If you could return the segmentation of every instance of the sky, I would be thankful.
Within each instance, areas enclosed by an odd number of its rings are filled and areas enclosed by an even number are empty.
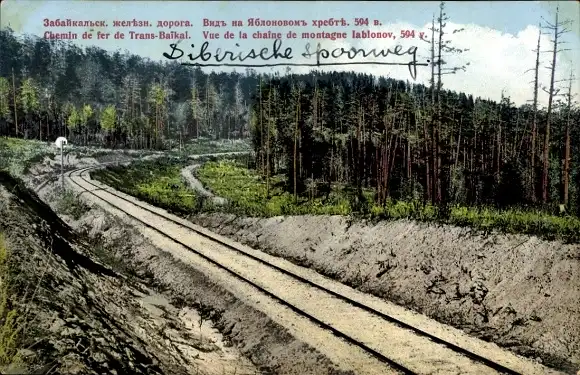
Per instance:
[[[424,64],[430,57],[429,44],[418,39],[420,32],[430,35],[429,29],[433,15],[438,13],[438,1],[383,1],[373,2],[351,1],[164,1],[58,0],[3,0],[0,6],[0,27],[11,27],[18,34],[33,34],[43,37],[48,30],[57,33],[72,31],[80,37],[75,42],[82,46],[94,45],[110,51],[121,49],[158,61],[167,60],[162,54],[171,52],[170,44],[177,40],[131,40],[129,32],[153,33],[158,36],[160,31],[188,32],[189,40],[181,41],[178,46],[185,52],[181,61],[188,62],[187,55],[191,53],[198,54],[201,43],[209,42],[208,51],[213,53],[217,49],[239,52],[272,47],[273,39],[253,39],[253,32],[282,32],[282,52],[288,47],[292,48],[292,63],[313,63],[301,56],[308,42],[311,50],[316,50],[318,44],[326,50],[360,48],[367,50],[393,50],[396,45],[400,45],[403,56],[374,57],[349,59],[345,57],[327,59],[328,63],[366,61],[408,63],[411,57],[404,52],[416,47],[417,61]],[[531,99],[535,51],[539,32],[538,23],[554,22],[555,8],[559,5],[561,19],[573,21],[566,28],[571,31],[561,36],[564,43],[560,48],[569,50],[561,53],[557,63],[556,80],[562,81],[569,78],[571,72],[578,76],[580,63],[580,1],[458,1],[446,3],[447,22],[445,38],[450,41],[450,46],[465,50],[462,54],[445,54],[446,67],[466,66],[466,70],[444,76],[443,81],[445,88],[496,100],[500,99],[502,92],[518,105],[524,104]],[[366,65],[345,65],[317,68],[321,70],[355,71],[413,81],[407,66]],[[68,19],[75,20],[103,20],[108,26],[92,28],[93,40],[83,40],[80,35],[91,28],[77,27],[44,27],[44,20]],[[306,20],[308,27],[248,26],[249,18],[259,18],[263,20]],[[328,39],[301,39],[302,32],[346,32],[348,38],[334,41]],[[396,38],[378,39],[352,39],[352,31],[392,32]],[[541,57],[540,80],[543,85],[549,85],[549,69],[545,68],[551,62],[551,53],[542,52]],[[113,20],[149,20],[151,27],[113,27]],[[344,19],[348,26],[312,26],[312,20],[327,20],[331,18]],[[415,83],[429,83],[430,69],[426,66],[418,66]],[[187,21],[191,22],[191,26],[157,27],[158,21]],[[541,38],[541,51],[552,50],[551,35],[545,30]],[[203,27],[204,19],[226,21],[227,27]],[[218,67],[204,67],[204,71],[244,71],[244,68]],[[402,38],[401,30],[415,30],[415,38]],[[292,67],[293,72],[304,73],[316,68],[310,67]],[[208,40],[203,32],[220,33],[220,39]],[[369,19],[368,25],[355,26],[356,18]],[[580,79],[573,82],[573,92],[580,95]],[[98,31],[111,34],[108,39],[95,39]],[[299,36],[295,39],[288,39],[285,34],[294,30]],[[118,30],[127,36],[122,40],[112,38]],[[231,21],[242,20],[244,27],[232,26]],[[227,30],[234,34],[234,39],[223,39]],[[271,72],[281,68],[257,68],[258,71]],[[543,92],[539,100],[545,104],[548,96]],[[241,40],[239,32],[246,32],[249,38]],[[562,92],[566,90],[567,82],[559,82]],[[245,60],[246,63],[268,63],[260,61]]]

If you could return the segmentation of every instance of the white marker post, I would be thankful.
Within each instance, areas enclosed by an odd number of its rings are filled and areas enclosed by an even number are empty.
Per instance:
[[[64,147],[67,143],[67,139],[63,137],[58,137],[55,142],[55,144],[59,149],[60,147],[61,157],[61,181],[63,192],[64,190],[64,162],[63,151]]]

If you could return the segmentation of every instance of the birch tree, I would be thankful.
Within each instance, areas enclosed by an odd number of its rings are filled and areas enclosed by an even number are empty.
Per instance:
[[[102,112],[100,118],[100,122],[101,128],[105,131],[110,143],[113,139],[115,130],[117,125],[117,112],[115,106],[109,104]]]
[[[92,108],[90,104],[84,104],[81,109],[79,113],[79,122],[81,126],[84,131],[84,145],[88,145],[89,130],[89,126],[88,125],[94,114],[93,108]]]

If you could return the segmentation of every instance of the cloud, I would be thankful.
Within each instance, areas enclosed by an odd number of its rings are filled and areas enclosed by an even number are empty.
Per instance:
[[[536,53],[532,50],[536,49],[539,30],[537,26],[530,25],[515,35],[505,33],[486,27],[472,24],[466,25],[448,23],[445,29],[448,33],[444,37],[450,39],[450,46],[468,50],[460,54],[444,54],[443,59],[448,67],[462,66],[469,62],[465,72],[461,71],[443,77],[443,88],[496,100],[500,100],[502,92],[518,105],[524,104],[533,97],[533,84]],[[395,32],[397,39],[349,39],[345,41],[310,40],[311,45],[319,43],[328,50],[342,47],[347,50],[353,47],[367,50],[392,48],[399,43],[405,50],[411,46],[418,46],[418,61],[423,62],[430,58],[430,45],[418,39],[418,33],[423,32],[430,38],[429,24],[420,27],[403,23],[399,23],[382,27],[373,31]],[[344,71],[352,70],[406,80],[412,80],[407,67],[400,67],[373,65],[365,66],[343,66],[320,69]],[[557,60],[556,81],[561,81],[569,78],[571,68],[577,76],[577,68],[572,67],[580,65],[578,54],[560,53]],[[551,62],[552,53],[540,53],[539,81],[541,85],[548,87],[550,80],[550,70],[546,68]],[[430,67],[418,67],[417,83],[429,84]],[[549,35],[541,35],[541,51],[551,50],[553,46]],[[401,39],[399,30],[415,30],[415,39]],[[540,90],[540,105],[547,105],[548,95]],[[567,92],[568,82],[558,82],[557,87],[561,88],[561,92]],[[409,56],[395,57],[391,61],[408,62]],[[580,94],[578,80],[573,85],[572,93]],[[292,70],[307,72],[310,68]],[[452,30],[464,29],[453,35]],[[340,61],[349,61],[343,57]]]

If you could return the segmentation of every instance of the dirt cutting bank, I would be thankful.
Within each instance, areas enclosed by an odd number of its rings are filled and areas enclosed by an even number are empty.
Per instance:
[[[78,280],[64,268],[60,271],[57,285],[47,285],[43,290],[43,301],[49,301],[51,293],[62,294],[61,289],[66,289],[66,299],[52,299],[73,313],[57,313],[55,305],[39,303],[39,309],[45,312],[41,321],[44,326],[50,327],[54,314],[65,321],[64,330],[69,333],[72,326],[74,335],[71,339],[59,330],[46,335],[60,348],[43,357],[59,362],[57,358],[71,354],[76,360],[73,365],[83,364],[85,373],[141,373],[126,366],[141,364],[148,372],[142,373],[240,375],[274,374],[293,375],[355,375],[342,369],[312,347],[295,338],[264,314],[250,307],[192,267],[184,264],[167,252],[152,245],[133,227],[95,206],[89,207],[70,197],[66,200],[67,210],[61,212],[63,204],[56,180],[60,166],[45,158],[43,163],[34,166],[26,180],[29,187],[37,189],[39,198],[33,200],[52,218],[43,220],[56,223],[67,233],[72,242],[76,235],[87,240],[87,245],[61,255],[61,262],[74,262],[80,250],[87,259],[96,258],[110,266],[105,268],[114,276],[85,276],[85,270]],[[26,220],[33,220],[40,213],[33,212],[24,220],[19,207],[12,205],[5,210],[16,221],[1,230],[17,227],[21,229],[11,236],[12,245],[29,234],[24,230],[31,227]],[[97,160],[81,158],[70,164],[70,168],[95,164]],[[126,286],[116,278],[133,281],[136,287]],[[27,275],[42,273],[42,269],[26,269]],[[125,354],[134,351],[133,346],[137,346],[140,356]],[[44,248],[43,257],[50,257],[50,251]],[[97,367],[94,357],[105,364]],[[57,369],[61,374],[72,366]],[[98,354],[99,351],[110,351],[106,355]],[[83,345],[74,347],[80,339]],[[51,209],[59,212],[60,219]],[[36,197],[32,192],[26,195]]]
[[[446,226],[437,226],[405,221],[373,223],[350,222],[347,218],[335,216],[278,217],[265,219],[236,217],[223,214],[208,214],[195,217],[192,221],[249,246],[286,258],[364,291],[374,294],[464,330],[473,335],[499,344],[527,357],[535,358],[546,365],[575,375],[580,367],[580,246],[543,241],[535,237],[497,234],[485,235],[473,233],[468,229]]]
[[[257,368],[226,341],[210,324],[200,325],[200,317],[196,310],[174,301],[171,296],[157,292],[155,284],[146,270],[128,267],[111,251],[120,247],[123,242],[89,238],[73,230],[31,191],[7,174],[0,172],[0,231],[4,238],[3,244],[8,250],[9,273],[2,273],[2,287],[8,285],[9,295],[3,295],[1,348],[4,361],[13,339],[17,338],[15,355],[7,358],[9,364],[0,368],[1,373],[138,374],[257,374]],[[17,317],[14,324],[7,323],[11,316]]]

